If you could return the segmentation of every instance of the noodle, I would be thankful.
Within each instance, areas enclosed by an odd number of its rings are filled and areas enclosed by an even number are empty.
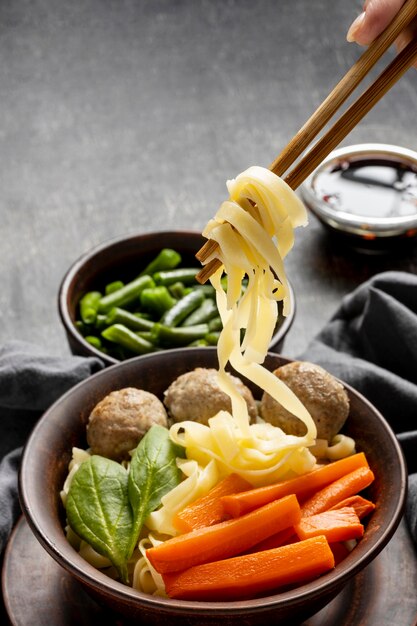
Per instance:
[[[137,590],[149,594],[166,597],[165,586],[161,575],[154,569],[146,556],[146,550],[151,547],[155,547],[162,542],[151,533],[147,537],[141,540],[138,545],[140,556],[134,567],[132,587]]]
[[[304,473],[314,466],[315,458],[307,449],[315,443],[317,432],[316,426],[310,414],[294,393],[277,377],[262,366],[276,325],[278,310],[277,301],[283,301],[283,314],[288,314],[290,305],[288,285],[283,260],[294,244],[294,228],[307,223],[305,207],[287,184],[270,171],[260,167],[252,167],[228,183],[230,198],[221,205],[214,219],[210,221],[203,232],[204,236],[218,242],[217,256],[224,265],[211,277],[223,326],[218,343],[219,381],[221,389],[231,397],[232,414],[222,411],[210,419],[208,427],[188,421],[172,426],[170,432],[172,440],[185,447],[188,458],[193,458],[201,463],[208,458],[216,460],[223,473],[236,472],[257,486],[278,480],[291,472]],[[246,403],[227,374],[226,367],[229,363],[235,370],[258,386],[304,423],[307,433],[301,437],[287,435],[280,429],[269,424],[251,424]],[[227,289],[223,288],[221,278],[224,271],[227,275]],[[249,281],[242,296],[242,281],[245,276]],[[245,331],[241,341],[241,330]]]
[[[221,385],[232,397],[233,416],[244,426],[244,422],[249,422],[247,411],[242,402],[236,398],[236,392],[225,373],[226,364],[230,362],[234,369],[266,391],[306,425],[308,444],[316,437],[316,427],[309,413],[295,395],[275,376],[260,365],[264,361],[277,319],[277,300],[283,300],[283,315],[288,314],[290,305],[288,286],[283,259],[292,247],[294,242],[293,228],[307,223],[305,208],[296,195],[284,181],[268,170],[260,167],[251,167],[228,184],[230,200],[223,203],[215,217],[203,231],[203,235],[219,243],[218,257],[222,262],[229,281],[233,287],[231,293],[224,291],[220,280],[223,269],[218,270],[211,280],[216,290],[218,307],[224,326],[218,346]],[[248,286],[243,297],[239,299],[240,291],[235,286],[238,281],[241,287],[242,271],[248,275]],[[240,332],[245,329],[244,340],[240,342]],[[231,230],[233,229],[233,239],[228,240]]]

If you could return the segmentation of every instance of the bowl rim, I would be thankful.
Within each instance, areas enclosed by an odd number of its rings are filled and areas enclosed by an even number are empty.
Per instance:
[[[142,239],[172,235],[199,237],[204,238],[199,230],[173,230],[153,231],[112,238],[98,244],[82,254],[68,268],[59,285],[57,303],[59,316],[66,332],[75,342],[82,346],[84,353],[100,359],[108,366],[124,362],[105,354],[87,342],[83,336],[78,332],[70,315],[67,304],[67,295],[70,287],[76,279],[77,274],[84,264],[103,252],[108,248],[130,242],[139,238]],[[273,335],[269,348],[271,350],[284,339],[294,322],[296,313],[296,304],[294,290],[290,281],[287,277],[288,288],[291,306],[289,314],[283,320],[277,332]],[[129,362],[133,358],[141,358],[141,355],[129,357]]]
[[[281,604],[288,608],[299,604],[301,600],[312,601],[322,596],[323,592],[330,594],[337,590],[378,555],[390,540],[402,519],[407,491],[407,470],[405,460],[399,443],[391,427],[381,413],[359,392],[346,383],[342,383],[348,392],[357,398],[374,412],[384,429],[396,454],[396,461],[400,474],[400,483],[394,512],[380,536],[372,535],[370,548],[363,554],[357,556],[354,565],[350,564],[349,556],[334,569],[315,580],[294,589],[250,600],[209,602],[205,601],[178,600],[153,596],[141,592],[112,579],[86,562],[69,544],[62,543],[63,549],[59,548],[60,542],[67,542],[64,533],[50,537],[46,534],[34,513],[30,494],[26,488],[25,479],[27,461],[31,454],[31,447],[39,436],[46,422],[59,405],[64,403],[81,388],[100,378],[112,377],[115,370],[120,372],[125,368],[131,368],[139,361],[143,364],[161,353],[153,353],[124,361],[100,371],[75,385],[51,405],[44,413],[34,427],[23,450],[18,479],[19,499],[23,513],[33,533],[49,554],[78,580],[96,591],[109,594],[116,600],[125,604],[133,601],[150,608],[177,615],[185,614],[192,611],[200,615],[216,612],[220,614],[238,614],[261,613]],[[174,348],[172,352],[178,353],[216,351],[212,347],[200,348]],[[292,360],[275,353],[267,353],[273,358],[285,363]]]

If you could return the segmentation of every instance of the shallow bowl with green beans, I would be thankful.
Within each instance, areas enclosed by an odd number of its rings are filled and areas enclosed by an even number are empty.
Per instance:
[[[210,284],[200,285],[194,277],[201,267],[194,256],[205,240],[198,231],[159,231],[112,240],[100,245],[85,254],[70,267],[60,286],[58,300],[59,313],[65,329],[71,350],[74,354],[100,357],[107,366],[129,358],[178,347],[215,346],[221,329],[221,322],[216,305],[214,289]],[[295,311],[294,295],[291,288],[292,312],[290,316],[280,317],[269,349],[278,352],[282,350],[284,339],[293,322]]]

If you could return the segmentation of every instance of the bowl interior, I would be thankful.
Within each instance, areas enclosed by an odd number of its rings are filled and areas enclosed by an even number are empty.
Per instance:
[[[86,447],[85,428],[89,414],[94,405],[111,391],[128,386],[134,386],[148,390],[162,398],[164,391],[177,376],[198,366],[217,367],[217,354],[214,348],[191,348],[154,354],[126,361],[102,371],[76,386],[53,405],[38,422],[25,448],[20,471],[19,486],[22,508],[32,529],[39,540],[55,559],[95,593],[109,597],[117,608],[140,606],[171,615],[213,614],[225,616],[233,614],[245,615],[258,614],[268,608],[285,608],[288,612],[304,606],[305,612],[322,598],[334,596],[351,576],[364,567],[386,544],[394,532],[401,518],[406,490],[406,471],[400,448],[394,435],[383,418],[361,395],[347,387],[352,409],[344,432],[355,438],[358,450],[364,451],[375,474],[375,480],[369,491],[369,496],[376,504],[376,509],[370,520],[364,537],[355,549],[335,570],[300,588],[258,599],[228,603],[190,602],[162,599],[142,594],[111,580],[84,561],[66,541],[63,529],[64,517],[59,495],[66,473],[73,446]],[[266,361],[267,368],[273,369],[288,361],[270,352]]]
[[[121,238],[106,242],[87,253],[75,262],[68,271],[59,287],[58,302],[59,314],[64,325],[72,352],[79,355],[100,357],[108,366],[117,363],[117,359],[103,353],[90,345],[76,329],[75,325],[79,300],[85,293],[91,290],[103,291],[107,284],[118,279],[127,282],[134,279],[145,266],[164,248],[173,248],[182,255],[181,267],[200,267],[195,255],[206,240],[198,231],[161,231]],[[290,284],[291,313],[285,318],[280,315],[270,349],[279,352],[282,348],[285,336],[292,324],[295,314],[295,300],[293,291]],[[283,310],[279,302],[279,311]]]

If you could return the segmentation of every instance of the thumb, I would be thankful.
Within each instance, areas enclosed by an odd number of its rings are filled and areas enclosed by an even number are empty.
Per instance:
[[[347,34],[347,39],[350,43],[354,41],[361,45],[368,45],[384,30],[393,19],[406,0],[368,0],[365,5],[364,10],[354,21],[350,27]]]

